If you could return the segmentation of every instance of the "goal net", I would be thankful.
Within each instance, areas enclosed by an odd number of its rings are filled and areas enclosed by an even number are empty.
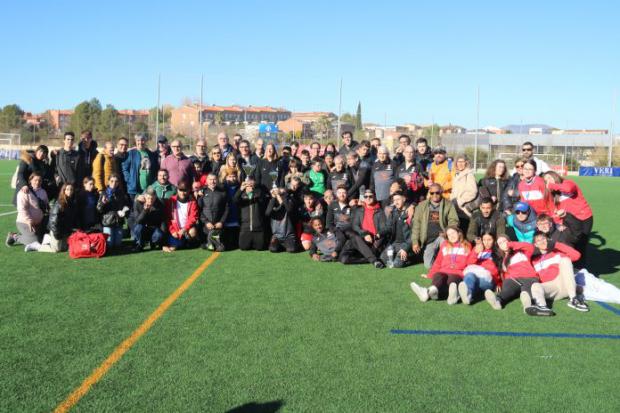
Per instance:
[[[19,159],[20,148],[21,142],[21,135],[16,133],[0,133],[0,159]]]
[[[560,154],[536,153],[533,156],[547,163],[551,169],[555,171],[562,176],[566,176],[568,172],[565,161],[565,154]],[[522,156],[516,153],[499,153],[499,159],[506,161],[508,168],[513,168],[516,160]]]

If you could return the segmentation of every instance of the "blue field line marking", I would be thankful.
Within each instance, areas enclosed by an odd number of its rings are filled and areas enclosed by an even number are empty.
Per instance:
[[[539,333],[519,332],[497,331],[461,331],[439,330],[416,330],[392,329],[390,334],[403,335],[445,335],[468,336],[490,336],[513,337],[531,337],[554,338],[567,338],[590,339],[611,339],[620,340],[620,335],[592,334],[562,333]]]
[[[620,309],[618,309],[604,302],[596,301],[597,305],[598,304],[605,309],[610,311],[614,313],[615,314],[620,316]]]

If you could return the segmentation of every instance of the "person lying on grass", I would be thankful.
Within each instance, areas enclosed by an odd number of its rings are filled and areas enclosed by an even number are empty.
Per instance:
[[[432,280],[432,285],[427,288],[421,287],[413,281],[410,285],[413,292],[417,295],[421,302],[442,299],[447,296],[447,303],[450,305],[456,304],[459,300],[458,285],[463,279],[463,271],[467,267],[468,259],[471,249],[471,245],[464,238],[462,231],[456,226],[449,226],[446,230],[446,240],[441,244],[436,258],[429,272],[430,277]]]
[[[531,244],[522,242],[512,242],[504,235],[499,235],[497,241],[497,245],[502,258],[502,288],[498,295],[492,290],[485,290],[485,298],[493,309],[500,310],[511,301],[519,297],[526,314],[536,316],[552,316],[556,314],[547,307],[540,285],[540,280],[536,271],[530,262],[535,247]],[[532,297],[535,302],[532,306]]]

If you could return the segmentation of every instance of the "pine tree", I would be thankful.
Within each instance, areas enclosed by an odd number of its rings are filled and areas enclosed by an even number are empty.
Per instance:
[[[358,102],[358,103],[355,120],[355,126],[356,130],[362,130],[363,128],[362,121],[361,102]]]

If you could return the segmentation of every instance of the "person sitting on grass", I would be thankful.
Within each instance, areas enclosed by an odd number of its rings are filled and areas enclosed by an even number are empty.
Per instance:
[[[495,209],[492,198],[482,198],[480,204],[479,209],[472,214],[467,231],[467,239],[473,243],[485,233],[491,234],[495,237],[506,232],[506,223],[504,218],[502,217],[501,212]]]
[[[222,241],[222,231],[229,211],[226,193],[219,189],[217,183],[217,177],[214,173],[209,173],[206,178],[206,187],[202,190],[203,194],[198,200],[198,206],[200,210],[200,220],[203,225],[203,232],[205,236],[205,241],[203,248],[209,250],[224,251],[224,245]]]
[[[307,190],[303,194],[303,205],[300,205],[298,209],[297,216],[296,230],[299,239],[304,250],[305,251],[309,250],[312,244],[313,232],[311,224],[312,218],[317,217],[323,218],[324,214],[324,210],[321,203],[316,198],[315,193]]]
[[[580,257],[580,253],[571,247],[560,242],[555,242],[547,238],[544,233],[536,233],[534,240],[536,249],[532,259],[532,263],[539,276],[542,290],[546,299],[557,300],[568,298],[567,306],[578,311],[585,312],[589,311],[589,308],[582,296],[578,295],[573,266],[572,262],[578,261]]]
[[[237,205],[239,209],[240,223],[240,230],[238,240],[240,250],[255,250],[260,251],[265,250],[266,246],[265,233],[265,196],[263,192],[262,187],[258,185],[254,178],[250,175],[241,185],[234,197],[234,201]],[[267,148],[271,147],[268,144]]]
[[[499,275],[498,264],[500,260],[495,248],[495,237],[493,232],[485,232],[475,239],[475,246],[470,253],[467,262],[467,266],[463,272],[464,276],[463,280],[458,286],[459,295],[463,303],[467,305],[471,304],[472,300],[483,294],[487,290],[494,290],[501,285],[501,279]]]
[[[27,248],[31,244],[39,244],[45,232],[47,223],[46,216],[49,211],[49,204],[46,192],[42,187],[42,177],[40,173],[36,172],[32,172],[28,178],[28,182],[27,191],[17,191],[17,214],[16,225],[18,233],[11,232],[7,235],[6,244],[8,246],[19,244],[23,245]]]
[[[338,257],[343,245],[334,232],[324,229],[323,220],[319,217],[313,217],[311,223],[314,233],[312,241],[312,245],[309,250],[310,257],[315,261],[328,262],[333,262],[338,260]]]
[[[269,244],[269,252],[276,253],[284,251],[291,253],[297,252],[297,242],[293,220],[295,212],[294,205],[291,196],[285,188],[273,188],[271,191],[271,197],[266,210],[266,214],[270,219],[272,237]]]
[[[414,211],[413,207],[407,204],[407,198],[405,192],[397,192],[392,194],[392,206],[387,208],[387,220],[390,227],[390,238],[387,245],[379,257],[386,264],[391,259],[394,268],[401,268],[410,264],[411,259],[413,255],[411,248],[411,223]],[[389,253],[390,247],[394,256],[389,257]]]
[[[117,247],[121,245],[123,236],[123,226],[125,217],[129,215],[128,199],[120,185],[120,177],[116,174],[112,174],[109,178],[105,189],[100,194],[97,206],[97,210],[102,217],[103,233],[108,235],[107,240],[108,247]]]
[[[191,246],[197,240],[198,232],[196,226],[198,223],[198,206],[196,201],[190,191],[190,185],[185,181],[181,181],[177,188],[177,193],[169,198],[165,204],[167,228],[169,233],[167,245],[163,247],[163,252],[173,252],[178,249]]]
[[[165,214],[163,202],[159,200],[156,193],[152,188],[148,188],[141,197],[136,197],[134,202],[133,211],[134,220],[135,224],[131,230],[132,236],[134,243],[133,252],[138,252],[142,250],[146,242],[149,242],[151,250],[161,248],[165,232]]]
[[[440,244],[444,241],[442,234],[448,226],[458,226],[459,222],[456,210],[453,204],[447,200],[442,195],[442,187],[438,184],[433,184],[429,186],[428,199],[422,202],[416,206],[413,219],[412,230],[412,251],[416,254],[423,252],[423,262],[426,269],[431,267]]]
[[[536,228],[536,220],[537,216],[535,211],[531,208],[529,204],[524,202],[519,202],[514,207],[514,213],[506,218],[506,235],[513,241],[533,243],[533,238]]]
[[[546,237],[555,242],[560,242],[573,248],[575,248],[577,240],[577,235],[580,225],[575,225],[573,220],[564,220],[564,224],[556,224],[553,219],[553,218],[546,214],[542,214],[536,218],[536,232],[544,233]]]
[[[493,290],[486,290],[484,294],[487,301],[494,310],[500,310],[511,301],[519,297],[525,313],[534,316],[554,316],[554,312],[546,306],[544,295],[540,287],[533,287],[537,284],[540,285],[540,280],[536,271],[530,262],[535,247],[530,243],[510,241],[506,235],[500,235],[497,240],[497,244],[502,261],[502,287],[500,293],[496,294]],[[531,304],[534,299],[534,305]]]
[[[471,251],[471,246],[468,241],[464,240],[463,234],[458,226],[450,226],[445,230],[446,240],[441,244],[436,258],[429,272],[430,277],[432,280],[432,285],[427,288],[420,287],[417,283],[413,282],[409,286],[422,302],[447,298],[447,305],[455,305],[459,299],[458,285],[463,279],[463,272],[467,265],[469,255]]]
[[[388,240],[390,235],[390,229],[380,203],[376,199],[375,193],[370,189],[365,190],[363,203],[353,211],[352,230],[349,234],[349,240],[343,248],[340,261],[344,264],[351,264],[363,262],[365,261],[373,265],[378,269],[382,269],[386,266],[379,258],[380,253]],[[363,260],[358,257],[363,257]]]
[[[75,186],[71,183],[65,183],[61,188],[57,201],[51,209],[48,226],[49,230],[49,235],[45,235],[41,243],[35,242],[26,246],[25,251],[51,252],[54,253],[68,251],[68,239],[77,227],[77,214],[75,198]]]

